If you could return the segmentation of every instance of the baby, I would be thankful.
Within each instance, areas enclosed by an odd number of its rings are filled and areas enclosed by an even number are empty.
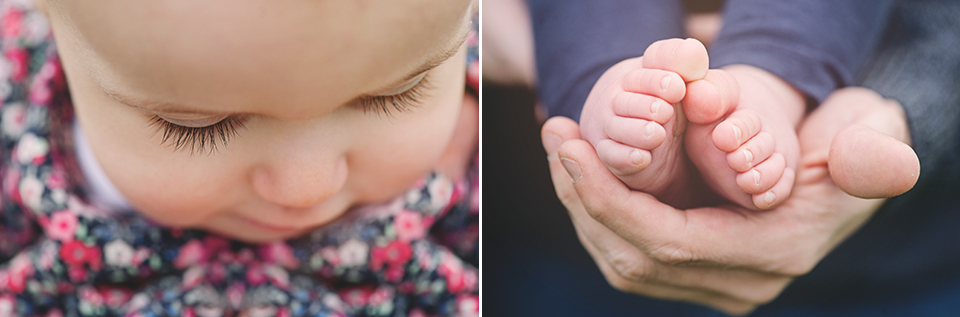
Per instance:
[[[581,114],[581,135],[593,144],[601,161],[620,179],[631,188],[649,193],[676,207],[692,207],[710,200],[711,191],[697,186],[704,183],[723,198],[749,209],[767,209],[775,207],[789,196],[793,185],[800,152],[795,128],[803,117],[805,105],[801,94],[776,76],[751,66],[736,65],[710,71],[706,48],[696,39],[669,39],[656,42],[646,49],[642,57],[625,60],[612,67],[600,78],[588,97]],[[698,168],[700,175],[690,173],[689,163]]]
[[[376,315],[470,315],[478,312],[478,271],[460,258],[471,255],[477,233],[477,187],[478,105],[465,90],[467,52],[476,49],[472,18],[478,4],[469,0],[419,0],[410,2],[306,1],[99,2],[95,5],[71,0],[42,0],[36,5],[22,1],[0,1],[3,58],[0,69],[3,133],[3,244],[4,266],[0,267],[0,311],[20,315],[222,315],[333,316],[347,314]],[[34,244],[33,221],[43,230]]]

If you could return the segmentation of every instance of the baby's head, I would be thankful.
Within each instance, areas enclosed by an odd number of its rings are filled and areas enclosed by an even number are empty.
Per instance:
[[[51,21],[79,122],[100,165],[117,188],[137,210],[165,225],[203,228],[243,240],[258,242],[292,237],[337,218],[351,206],[379,202],[399,194],[440,163],[460,119],[464,81],[464,39],[470,27],[471,0],[366,1],[362,0],[322,1],[271,0],[251,1],[102,1],[48,0],[44,5]]]

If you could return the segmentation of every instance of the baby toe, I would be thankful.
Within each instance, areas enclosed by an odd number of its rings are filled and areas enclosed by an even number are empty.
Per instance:
[[[736,180],[739,187],[745,192],[749,194],[759,194],[769,190],[775,186],[783,175],[785,168],[785,160],[782,154],[775,153],[768,159],[759,164],[754,168],[737,175]]]
[[[727,154],[727,161],[730,168],[738,172],[745,172],[767,159],[773,154],[776,144],[774,137],[769,132],[762,131],[741,146],[736,150]]]
[[[658,41],[652,44],[645,50],[643,58],[643,67],[659,69],[675,72],[687,82],[704,78],[709,68],[709,57],[706,48],[702,43],[695,39],[677,39],[675,38]]]
[[[612,173],[620,177],[627,176],[638,173],[646,168],[651,162],[652,154],[648,151],[625,145],[609,139],[598,142],[596,149],[600,159]]]
[[[605,131],[609,138],[620,143],[642,149],[647,150],[651,150],[659,146],[665,139],[666,133],[663,127],[659,124],[655,122],[646,120],[622,117],[614,117],[609,120],[605,126]]]
[[[728,118],[716,126],[712,134],[712,138],[715,146],[722,151],[727,153],[735,151],[738,148],[745,142],[759,133],[762,127],[762,120],[757,112],[750,109],[736,111]]]
[[[757,194],[752,196],[753,200],[755,206],[761,209],[770,209],[775,207],[788,198],[792,190],[795,178],[795,171],[790,168],[786,168],[784,171],[782,176],[773,188],[763,193]]]
[[[691,82],[687,84],[686,91],[682,101],[688,120],[694,123],[701,124],[705,124],[717,121],[738,105],[739,101],[739,86],[737,81],[725,71],[721,70],[709,70],[704,79]]]
[[[684,96],[686,89],[683,79],[678,74],[668,71],[656,69],[643,68],[631,71],[625,74],[621,81],[622,87],[625,91],[632,92],[654,96],[665,100],[671,103],[679,102]]]
[[[660,124],[665,124],[674,116],[674,107],[665,101],[659,98],[647,95],[627,92],[621,92],[616,95],[612,102],[612,110],[617,116],[647,120],[656,122]]]

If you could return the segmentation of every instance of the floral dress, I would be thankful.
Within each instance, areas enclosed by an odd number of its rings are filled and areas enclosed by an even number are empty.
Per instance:
[[[479,312],[478,227],[479,156],[475,156],[469,178],[459,183],[435,173],[426,176],[404,195],[386,204],[355,209],[344,218],[297,239],[261,245],[248,244],[198,230],[182,230],[162,227],[135,213],[109,213],[87,203],[82,178],[71,144],[72,104],[47,21],[28,1],[0,1],[0,199],[0,316],[394,316],[475,315]],[[477,91],[476,36],[471,35],[467,87]]]

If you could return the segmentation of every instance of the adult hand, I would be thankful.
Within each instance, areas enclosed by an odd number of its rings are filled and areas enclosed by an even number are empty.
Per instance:
[[[633,191],[623,185],[600,161],[589,143],[580,139],[577,123],[565,118],[552,118],[543,126],[542,135],[556,192],[572,218],[579,238],[610,284],[620,290],[659,298],[692,302],[710,306],[730,314],[745,314],[777,297],[794,278],[807,273],[831,250],[858,228],[879,208],[884,200],[856,198],[837,185],[862,197],[888,197],[905,191],[913,186],[919,173],[919,162],[909,145],[905,117],[900,106],[864,89],[850,89],[836,93],[810,115],[800,131],[802,157],[794,190],[790,198],[775,210],[753,211],[734,206],[711,206],[682,210],[663,204],[649,194]],[[857,172],[870,167],[873,176],[865,177]],[[895,180],[879,187],[874,185],[878,179]],[[857,157],[862,153],[886,153],[882,156]],[[916,173],[901,173],[905,166]]]

